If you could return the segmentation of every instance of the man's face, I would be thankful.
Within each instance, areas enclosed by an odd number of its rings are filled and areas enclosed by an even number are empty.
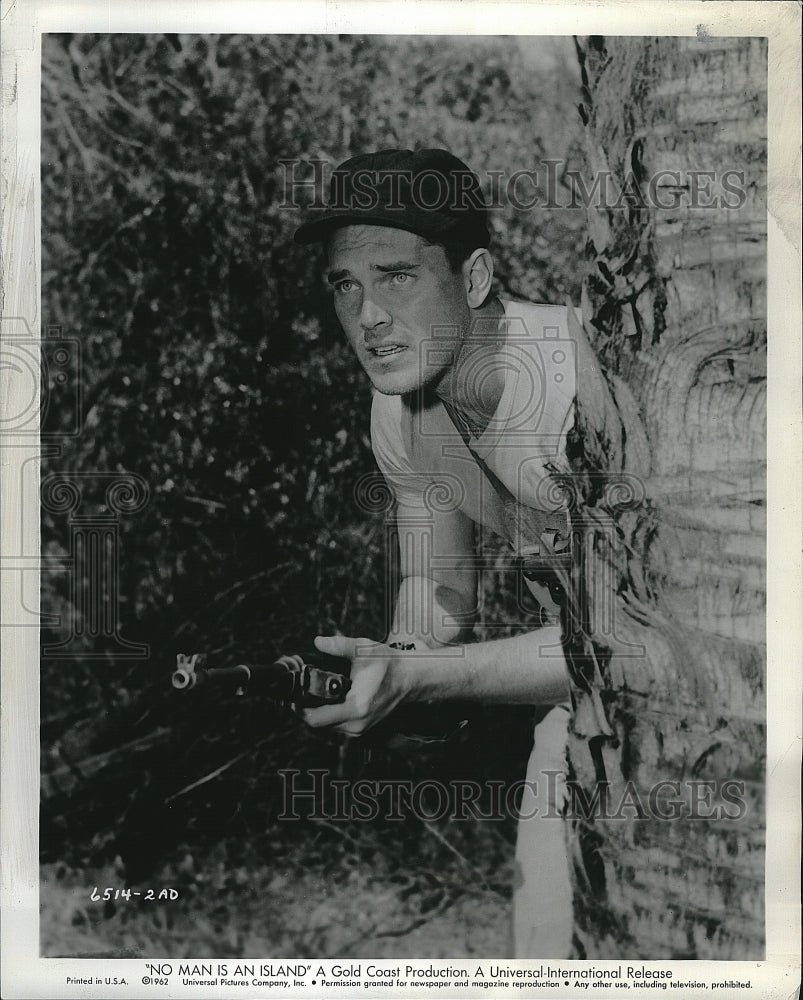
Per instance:
[[[438,382],[453,364],[460,342],[461,333],[468,330],[471,316],[463,275],[452,271],[442,247],[427,245],[421,237],[399,229],[374,226],[347,226],[335,231],[328,245],[328,280],[333,289],[336,313],[350,343],[363,367],[377,390],[388,395],[396,395]]]

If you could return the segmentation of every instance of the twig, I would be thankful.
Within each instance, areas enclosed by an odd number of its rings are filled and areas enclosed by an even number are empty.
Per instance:
[[[458,898],[462,895],[462,890],[457,890],[455,894],[451,896],[447,896],[441,904],[427,914],[415,919],[405,927],[376,932],[375,938],[402,937],[432,920],[441,915],[457,902]]]
[[[294,568],[296,564],[291,562],[285,562],[266,570],[261,570],[243,579],[236,582],[217,594],[212,600],[212,603],[216,603],[226,597],[231,593],[244,587],[249,584],[266,577],[270,577],[283,570]]]
[[[316,824],[324,827],[334,832],[343,839],[349,842],[356,847],[360,846],[357,840],[346,830],[327,820],[318,818],[320,819],[316,819]]]
[[[250,750],[240,754],[225,764],[198,780],[186,786],[179,791],[171,795],[164,800],[165,804],[169,803],[184,794],[214,779],[224,772],[240,760],[247,756],[251,752]]]
[[[157,204],[158,198],[143,209],[137,212],[132,216],[125,220],[95,249],[87,257],[87,261],[79,273],[76,280],[80,284],[86,276],[95,266],[99,258],[109,245],[113,243],[120,233],[137,225],[146,216],[146,212]],[[101,156],[103,154],[95,154]]]

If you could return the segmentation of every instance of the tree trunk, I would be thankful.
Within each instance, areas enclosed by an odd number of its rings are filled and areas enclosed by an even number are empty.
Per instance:
[[[579,582],[586,621],[572,660],[576,708],[569,750],[571,776],[576,780],[572,828],[577,956],[590,958],[761,959],[764,952],[765,581],[766,215],[766,41],[758,38],[591,38],[578,44],[585,88],[583,108],[591,171],[610,171],[616,189],[633,173],[630,207],[589,207],[588,270],[582,311],[605,370],[607,413],[580,400],[574,462],[580,489],[574,519],[582,538]],[[744,171],[744,197],[723,190],[720,178],[730,169]],[[689,207],[695,197],[705,205],[717,197],[739,207]],[[649,181],[661,170],[681,171],[655,188]],[[602,806],[593,807],[592,795],[602,787],[610,791]],[[672,821],[658,817],[679,808],[684,816]],[[713,182],[688,171],[715,171]],[[656,197],[676,208],[649,207]]]

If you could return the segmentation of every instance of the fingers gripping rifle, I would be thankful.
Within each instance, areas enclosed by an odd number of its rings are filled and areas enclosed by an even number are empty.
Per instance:
[[[280,704],[310,707],[343,702],[351,686],[351,680],[344,674],[348,667],[348,660],[317,652],[314,656],[286,655],[271,663],[258,665],[239,665],[209,668],[205,665],[206,657],[202,654],[177,654],[176,668],[172,675],[172,687],[179,691],[187,691],[199,687],[214,688],[224,693],[263,695]]]

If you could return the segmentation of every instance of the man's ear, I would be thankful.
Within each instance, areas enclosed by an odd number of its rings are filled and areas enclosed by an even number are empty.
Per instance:
[[[484,302],[491,290],[494,270],[492,256],[486,248],[478,248],[463,263],[462,268],[468,304],[470,308],[479,308]]]

